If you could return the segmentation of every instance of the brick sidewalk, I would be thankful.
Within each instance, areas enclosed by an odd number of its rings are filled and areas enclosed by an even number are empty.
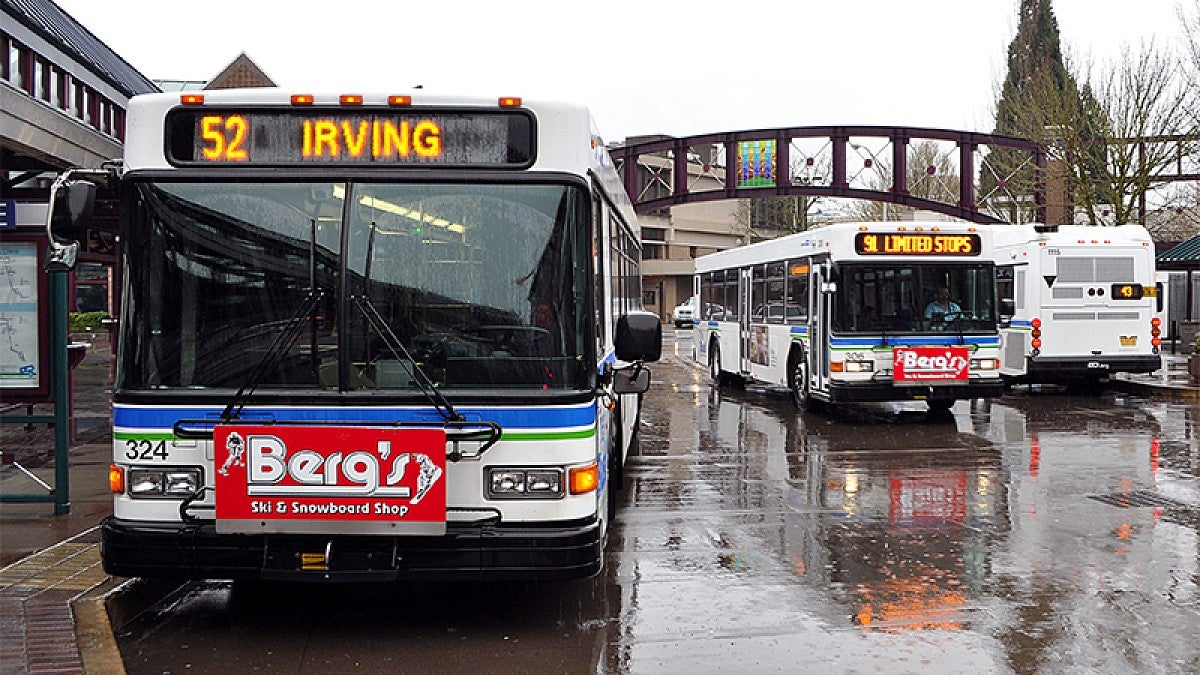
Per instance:
[[[110,580],[101,567],[98,548],[99,532],[93,529],[75,538],[34,554],[0,571],[0,673],[85,673],[83,654],[77,639],[76,623],[72,605],[75,600]]]

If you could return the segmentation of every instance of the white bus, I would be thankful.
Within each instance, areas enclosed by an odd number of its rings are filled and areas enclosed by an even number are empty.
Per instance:
[[[695,326],[695,354],[717,383],[731,377],[790,387],[796,406],[805,411],[814,405],[859,401],[925,400],[931,410],[947,410],[955,400],[1000,395],[998,322],[1000,318],[990,227],[955,223],[864,222],[836,224],[697,258],[695,284],[701,303]]]
[[[1161,298],[1155,272],[1155,251],[1151,237],[1142,225],[1129,224],[1114,227],[1022,225],[996,226],[996,258],[1001,292],[1015,298],[1015,312],[1010,324],[1002,330],[1002,376],[1010,383],[1053,383],[1086,385],[1100,381],[1117,372],[1145,373],[1161,367]]]
[[[119,199],[123,286],[114,406],[113,515],[102,524],[102,560],[108,573],[125,576],[323,580],[574,578],[598,573],[626,458],[636,445],[640,398],[650,380],[641,363],[659,358],[661,324],[640,306],[640,233],[632,207],[586,109],[573,105],[494,98],[445,97],[421,91],[383,95],[314,95],[262,89],[143,96],[130,101],[125,161],[119,171],[67,171],[52,188],[59,215],[48,223],[56,259],[67,265],[92,182],[115,187]]]

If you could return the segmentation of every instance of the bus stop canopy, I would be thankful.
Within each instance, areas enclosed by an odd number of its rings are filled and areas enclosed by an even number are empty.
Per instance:
[[[1200,234],[1156,255],[1156,269],[1161,270],[1195,270],[1200,269]]]

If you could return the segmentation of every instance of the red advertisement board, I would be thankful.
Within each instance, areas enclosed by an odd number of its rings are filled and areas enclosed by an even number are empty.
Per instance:
[[[893,381],[897,383],[911,383],[928,384],[940,382],[949,382],[966,381],[969,377],[969,349],[965,346],[950,346],[946,347],[896,347],[893,351],[894,362]]]
[[[235,426],[216,426],[214,444],[216,474],[214,478],[217,527],[219,532],[375,532],[429,534],[444,532],[446,515],[445,454],[446,431],[439,429],[406,429],[352,426]]]

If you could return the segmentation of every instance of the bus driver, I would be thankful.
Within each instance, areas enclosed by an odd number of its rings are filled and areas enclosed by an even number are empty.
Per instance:
[[[925,319],[930,320],[945,321],[948,317],[951,321],[961,313],[961,308],[950,299],[950,293],[947,287],[943,286],[938,288],[935,299],[929,303],[925,309],[924,314]]]

